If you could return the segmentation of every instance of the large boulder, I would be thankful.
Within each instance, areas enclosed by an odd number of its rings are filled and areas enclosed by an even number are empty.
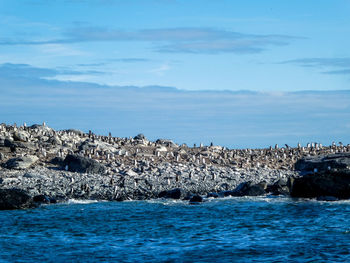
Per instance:
[[[105,173],[106,169],[106,167],[95,160],[88,158],[76,155],[68,154],[70,155],[67,155],[64,161],[64,166],[68,166],[68,170],[72,172],[89,173],[101,174]]]
[[[36,156],[32,156],[30,155],[28,156],[18,157],[9,159],[4,165],[5,168],[10,169],[15,169],[17,170],[26,169],[33,165],[33,164],[39,160],[40,159]]]
[[[191,197],[189,201],[190,204],[195,204],[203,202],[203,197],[199,195],[195,195]]]
[[[84,151],[90,149],[96,149],[108,152],[115,152],[116,150],[116,148],[112,145],[108,143],[100,141],[95,141],[94,143],[91,139],[87,139],[79,144],[78,143],[78,148],[80,151]]]
[[[165,198],[178,199],[182,199],[186,196],[186,192],[182,189],[180,188],[176,188],[171,190],[166,190],[161,192],[158,194],[158,198]]]
[[[134,139],[135,140],[140,141],[147,140],[145,136],[143,134],[139,134],[135,136]]]
[[[27,193],[22,190],[18,189],[0,189],[0,210],[9,210],[18,209],[31,208],[35,207],[35,205],[32,199]]]
[[[291,197],[314,198],[318,198],[322,197],[327,196],[335,197],[341,199],[350,199],[350,171],[338,171],[334,172],[330,171],[325,172],[312,174],[308,174],[299,178],[295,178],[291,188]]]
[[[273,185],[268,185],[266,192],[268,192],[272,194],[273,195],[283,195],[287,196],[290,195],[292,180],[293,182],[293,178],[289,178],[287,179],[285,178],[277,180],[275,183],[271,184]]]
[[[258,196],[266,194],[267,183],[263,182],[256,184],[250,181],[240,184],[233,192],[232,190],[232,195],[235,196]]]
[[[49,143],[53,145],[62,145],[62,141],[60,140],[58,136],[54,135],[50,137],[49,138],[47,141]]]
[[[29,134],[27,132],[23,131],[16,131],[15,133],[14,131],[13,137],[14,141],[16,141],[27,142],[29,139]]]
[[[29,142],[15,141],[14,142],[12,138],[6,138],[3,145],[12,149],[22,148],[25,149],[33,149],[35,148],[33,144],[34,143]]]
[[[303,158],[297,161],[295,165],[295,169],[300,171],[305,174],[305,173],[316,172],[323,172],[333,170],[344,170],[348,169],[349,166],[350,168],[350,153],[335,153],[337,154],[324,155],[308,157]]]

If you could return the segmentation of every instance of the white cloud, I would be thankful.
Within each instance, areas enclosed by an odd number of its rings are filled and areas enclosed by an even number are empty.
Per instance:
[[[90,54],[88,53],[72,47],[66,44],[44,44],[42,45],[37,46],[37,51],[38,51],[46,55],[55,56],[53,57],[70,56],[86,56]]]
[[[155,74],[159,76],[163,76],[165,73],[166,72],[170,70],[171,68],[169,64],[165,63],[166,64],[163,64],[160,66],[156,68],[149,70],[149,72]]]

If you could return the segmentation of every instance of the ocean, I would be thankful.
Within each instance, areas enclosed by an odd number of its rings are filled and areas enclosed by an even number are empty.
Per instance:
[[[8,211],[0,211],[0,262],[327,262],[350,262],[350,201],[324,202],[309,200],[296,200],[280,197],[236,198],[213,199],[198,205],[191,205],[184,201],[163,200],[114,202],[81,202],[72,200],[64,204],[44,205],[36,209]]]

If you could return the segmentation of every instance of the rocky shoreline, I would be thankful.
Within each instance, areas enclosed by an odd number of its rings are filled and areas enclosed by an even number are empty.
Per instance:
[[[75,130],[56,131],[45,125],[20,126],[0,124],[0,209],[12,209],[33,207],[41,203],[52,203],[64,201],[68,199],[88,199],[117,201],[130,200],[142,200],[156,198],[188,199],[193,203],[200,202],[206,197],[243,196],[254,196],[270,194],[297,197],[318,198],[322,200],[332,200],[350,198],[348,178],[350,162],[350,145],[336,144],[326,147],[313,142],[304,147],[299,145],[295,149],[286,145],[280,148],[276,145],[266,149],[229,149],[219,146],[196,146],[178,145],[169,140],[160,139],[154,142],[149,141],[141,134],[131,138],[121,138],[109,136],[100,136]]]

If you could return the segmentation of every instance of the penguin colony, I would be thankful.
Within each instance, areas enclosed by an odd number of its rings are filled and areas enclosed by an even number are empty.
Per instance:
[[[295,149],[287,145],[283,147],[276,146],[263,149],[229,149],[219,146],[205,146],[201,143],[199,147],[189,147],[185,144],[178,145],[169,140],[160,139],[154,142],[148,141],[144,135],[140,134],[132,138],[124,138],[112,137],[111,133],[107,136],[96,135],[92,132],[86,133],[74,129],[57,131],[44,125],[34,125],[27,127],[25,123],[21,126],[0,124],[0,161],[3,162],[10,158],[28,155],[34,155],[38,157],[41,164],[49,163],[55,156],[64,159],[67,154],[75,154],[93,159],[109,167],[118,166],[133,166],[137,167],[139,163],[151,165],[164,162],[190,164],[201,166],[223,166],[236,167],[241,169],[264,168],[292,170],[296,161],[302,157],[344,152],[350,152],[350,145],[343,145],[340,141],[337,145],[334,141],[331,146],[324,146],[319,143],[309,143],[305,146],[298,145]],[[113,173],[113,169],[109,169],[109,173]]]
[[[85,199],[128,200],[157,198],[160,192],[177,188],[181,188],[188,193],[205,194],[235,189],[240,183],[249,182],[260,184],[264,188],[278,181],[285,183],[290,177],[298,176],[298,172],[294,171],[294,164],[301,157],[350,152],[350,146],[340,143],[324,146],[318,143],[310,143],[305,146],[299,145],[294,148],[287,145],[281,147],[277,145],[263,149],[229,149],[219,146],[199,144],[199,147],[189,147],[184,144],[179,146],[170,140],[160,139],[153,142],[146,139],[144,135],[140,134],[132,138],[123,138],[113,137],[111,133],[107,136],[97,135],[90,131],[86,133],[75,129],[56,131],[44,123],[40,125],[12,125],[0,124],[0,188],[6,189],[19,188],[24,190],[32,196],[44,195],[58,199],[66,200],[70,198]],[[105,167],[105,172],[101,174],[95,174],[71,172],[68,165],[62,166],[62,162],[67,156],[72,154],[94,160]],[[10,169],[6,165],[10,160],[21,158],[26,161]]]

